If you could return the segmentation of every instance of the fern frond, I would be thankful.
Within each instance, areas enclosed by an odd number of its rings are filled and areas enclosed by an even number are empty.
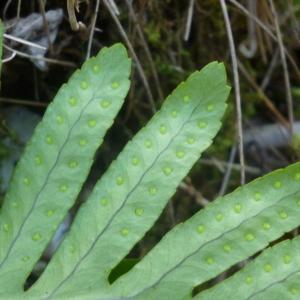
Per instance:
[[[189,296],[194,287],[215,277],[236,263],[245,259],[267,246],[269,242],[276,239],[299,225],[300,204],[299,200],[300,190],[300,162],[284,169],[273,172],[242,187],[222,198],[217,199],[184,223],[180,224],[170,231],[150,253],[127,274],[120,278],[113,287],[126,295],[136,295],[136,299],[179,299]]]
[[[156,246],[128,272],[110,284],[108,278],[111,272],[153,225],[181,181],[208,146],[219,129],[229,91],[223,64],[213,62],[191,76],[177,87],[150,121],[126,146],[95,186],[87,200],[80,208],[68,233],[46,268],[35,284],[24,293],[23,284],[69,209],[73,204],[91,167],[94,154],[119,109],[128,90],[130,64],[123,46],[117,45],[107,49],[103,49],[98,56],[85,63],[82,69],[74,74],[67,85],[63,86],[43,118],[16,169],[0,215],[0,299],[75,299],[125,300],[191,300],[193,288],[214,278],[239,262],[256,254],[285,233],[300,225],[300,162],[257,179],[212,202],[189,219],[171,229]],[[300,291],[298,284],[300,277],[300,237],[290,241],[285,241],[265,251],[240,271],[223,282],[198,294],[196,300],[219,300],[228,298],[240,300],[299,299]]]
[[[59,225],[74,202],[90,169],[95,151],[102,142],[103,137],[121,106],[129,88],[130,61],[127,56],[125,48],[118,44],[110,48],[104,48],[96,57],[89,60],[84,64],[81,70],[74,73],[67,84],[62,86],[54,100],[49,106],[41,122],[37,127],[33,136],[15,170],[8,193],[5,198],[0,217],[0,294],[11,292],[21,291],[25,280],[47,245]]]
[[[96,185],[89,199],[80,210],[68,235],[36,285],[31,289],[34,295],[45,295],[45,292],[52,297],[67,297],[71,291],[80,297],[94,288],[100,288],[102,294],[110,293],[110,286],[107,279],[109,273],[130,250],[153,224],[165,206],[170,197],[174,194],[179,183],[198,159],[202,151],[208,147],[220,126],[220,121],[225,109],[225,101],[230,90],[226,84],[226,76],[223,64],[215,62],[208,65],[199,72],[195,72],[168,97],[161,109],[152,119],[133,139],[125,148]],[[64,267],[59,274],[55,272],[63,263]]]
[[[298,237],[292,240],[286,240],[266,250],[253,261],[236,274],[219,284],[195,297],[195,300],[202,300],[211,299],[218,300],[227,299],[252,300],[292,300],[299,299],[300,295],[300,255],[299,251],[300,247],[300,238]],[[298,197],[298,204],[300,207],[300,197]]]

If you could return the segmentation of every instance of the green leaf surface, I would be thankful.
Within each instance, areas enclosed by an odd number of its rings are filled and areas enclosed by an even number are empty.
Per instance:
[[[205,300],[210,299],[219,300],[228,299],[251,300],[295,300],[300,298],[300,240],[300,236],[292,240],[287,240],[280,243],[273,247],[266,250],[253,261],[236,274],[212,288],[195,297],[195,300]],[[300,205],[300,196],[298,199]]]
[[[22,291],[24,282],[47,245],[59,225],[74,202],[90,169],[96,149],[98,148],[106,131],[111,125],[115,116],[119,110],[127,93],[129,86],[130,61],[127,56],[125,48],[118,44],[110,48],[103,48],[99,54],[85,63],[80,71],[76,71],[67,84],[62,86],[54,100],[49,106],[41,122],[37,127],[33,136],[15,170],[8,193],[5,198],[0,217],[0,295],[12,292]]]
[[[284,169],[273,172],[238,189],[222,198],[217,199],[184,223],[180,224],[170,231],[150,253],[127,274],[116,281],[114,288],[124,296],[132,295],[136,299],[180,299],[190,296],[194,287],[215,277],[233,265],[252,255],[267,246],[269,242],[279,237],[285,232],[292,230],[300,224],[299,216],[300,212],[299,198],[300,188],[300,162]]]
[[[141,260],[129,261],[126,256],[152,226],[184,177],[211,142],[218,130],[226,106],[225,102],[230,89],[226,84],[226,75],[223,64],[214,62],[194,73],[167,98],[161,109],[137,135],[131,140],[97,183],[77,214],[70,230],[36,283],[24,293],[23,286],[28,276],[78,195],[90,169],[95,152],[121,106],[129,86],[130,63],[125,50],[120,44],[104,49],[95,57],[85,63],[60,90],[45,114],[15,171],[0,214],[0,299],[30,299],[165,300],[219,300],[224,299],[249,300],[300,299],[300,238],[283,242],[265,251],[241,270],[223,282],[192,297],[192,292],[194,288],[209,281],[239,262],[256,254],[285,233],[300,225],[300,163],[278,170],[241,187],[230,194],[215,200],[185,222],[177,225]]]
[[[46,296],[57,298],[64,298],[73,293],[80,297],[99,288],[102,292],[96,296],[106,297],[112,295],[111,287],[107,279],[110,272],[127,254],[153,224],[165,206],[170,197],[174,194],[178,185],[199,157],[202,151],[208,147],[220,126],[220,121],[225,109],[225,103],[230,89],[226,84],[226,77],[224,65],[215,62],[208,65],[199,72],[193,73],[184,83],[180,84],[166,100],[161,109],[151,120],[127,145],[96,185],[91,195],[85,204],[80,210],[69,233],[37,283],[27,295],[39,297]]]

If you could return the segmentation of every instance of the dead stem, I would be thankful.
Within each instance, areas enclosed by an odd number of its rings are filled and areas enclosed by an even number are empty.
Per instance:
[[[87,60],[90,57],[92,44],[94,35],[95,29],[97,18],[99,11],[100,0],[97,0],[95,7],[95,11],[92,17],[92,19],[90,31],[88,43],[86,58]]]
[[[108,0],[104,0],[104,3],[115,23],[130,52],[136,64],[137,69],[147,93],[148,98],[153,114],[156,110],[155,104],[152,93],[150,89],[150,86],[146,77],[144,71],[140,62],[130,41],[125,30],[123,28],[114,10],[111,6]]]
[[[231,56],[233,73],[234,77],[234,85],[236,105],[237,119],[238,143],[241,168],[240,174],[241,178],[241,184],[245,184],[245,170],[244,151],[243,138],[242,117],[241,100],[238,67],[237,58],[232,31],[225,1],[226,0],[220,0],[220,2],[224,18],[227,34],[229,42],[230,52]]]
[[[285,86],[286,90],[286,97],[288,112],[288,113],[290,132],[292,136],[294,132],[294,119],[293,102],[291,90],[290,81],[286,59],[284,47],[282,39],[282,37],[279,25],[277,13],[274,5],[273,0],[269,0],[269,2],[274,19],[274,21],[276,32],[279,47],[281,60],[283,69]]]

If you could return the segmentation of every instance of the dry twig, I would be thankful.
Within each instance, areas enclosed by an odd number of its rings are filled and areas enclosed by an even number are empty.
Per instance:
[[[244,151],[243,138],[242,117],[241,100],[239,80],[238,67],[236,52],[234,42],[231,26],[226,5],[225,0],[220,0],[220,2],[224,18],[229,44],[233,70],[234,78],[234,84],[236,104],[237,118],[238,141],[239,152],[241,168],[240,177],[241,175],[241,184],[245,184],[245,170]]]
[[[229,2],[230,2],[238,8],[246,15],[250,18],[252,18],[257,24],[259,26],[276,42],[278,43],[278,39],[277,38],[269,28],[258,18],[252,14],[241,4],[238,1],[234,0],[229,0]],[[299,80],[300,80],[300,71],[297,64],[286,48],[284,48],[284,50],[289,60],[297,75]]]
[[[6,29],[8,29],[14,26],[18,21],[20,17],[21,3],[23,2],[20,0],[18,0],[17,9],[17,13],[13,23],[8,26],[6,26]],[[7,1],[3,10],[3,19],[5,22],[6,18],[7,11],[12,1],[13,0],[8,0],[10,1]]]
[[[192,21],[194,8],[195,2],[195,0],[190,0],[189,5],[187,19],[185,32],[184,37],[184,41],[188,41],[190,34]]]
[[[38,49],[46,50],[46,47],[43,46],[36,43],[31,42],[21,38],[16,37],[12,35],[6,34],[4,32],[4,38],[15,41],[17,42],[28,46],[31,47],[40,48]]]
[[[280,123],[286,127],[290,126],[289,125],[289,124],[285,117],[277,109],[273,103],[266,95],[263,91],[251,76],[247,70],[239,60],[238,62],[238,66],[241,72],[252,87],[256,90],[258,97],[262,99],[268,109],[274,114],[276,118]]]
[[[218,196],[223,196],[226,192],[229,182],[229,181],[233,167],[234,159],[235,161],[236,151],[237,150],[236,146],[233,146],[231,149],[229,157],[228,162],[227,168],[224,176],[223,179],[220,190],[219,191]]]
[[[150,86],[145,75],[144,71],[138,58],[130,41],[116,14],[115,15],[115,10],[112,8],[110,3],[108,0],[104,0],[103,2],[111,15],[122,37],[127,45],[132,56],[136,64],[137,69],[142,81],[146,91],[148,98],[152,111],[152,112],[156,112],[155,102],[154,101],[152,93],[150,89]]]
[[[90,57],[92,44],[96,24],[97,18],[99,11],[100,0],[97,0],[95,8],[95,11],[93,15],[92,20],[90,31],[88,45],[87,49],[86,60]]]
[[[45,61],[49,63],[61,65],[71,67],[76,67],[76,65],[75,63],[63,60],[59,60],[51,58],[46,58],[41,56],[37,56],[31,55],[25,53],[14,49],[6,45],[3,45],[7,50],[21,57],[29,58],[35,60],[41,60]]]
[[[145,51],[146,55],[148,59],[150,68],[153,75],[154,81],[160,100],[163,100],[164,97],[160,83],[157,71],[149,48],[141,27],[137,17],[134,11],[132,4],[130,0],[126,0],[126,3],[128,7],[131,16],[136,26],[137,32],[139,35]]]
[[[254,20],[250,18],[248,18],[247,22],[248,32],[248,36],[247,40],[243,42],[239,45],[239,49],[242,54],[247,58],[251,58],[255,55],[257,48],[256,29],[256,25]],[[256,0],[248,0],[247,3],[249,10],[252,14],[256,15],[256,7],[257,5]]]
[[[181,182],[179,186],[180,189],[184,191],[188,194],[195,199],[196,203],[204,207],[208,204],[209,204],[210,201],[203,197],[203,196],[191,183]]]
[[[47,107],[48,105],[48,103],[42,102],[34,101],[19,99],[12,98],[0,97],[0,103],[3,103],[14,104],[27,106],[38,107]]]
[[[279,48],[277,48],[271,60],[271,62],[262,81],[260,86],[263,92],[266,89],[270,81],[274,70],[278,62],[279,50]]]
[[[287,63],[286,60],[285,52],[279,25],[277,13],[274,5],[273,0],[269,0],[269,2],[273,16],[274,16],[274,21],[276,32],[279,47],[282,64],[283,69],[285,86],[286,90],[287,102],[288,114],[290,130],[291,136],[295,130],[293,129],[294,119],[293,102],[291,90],[290,81]]]
[[[44,0],[39,0],[39,4],[40,10],[43,20],[45,31],[45,32],[47,36],[48,43],[50,54],[53,54],[53,47],[50,36],[50,32],[47,19],[46,17],[45,6]]]

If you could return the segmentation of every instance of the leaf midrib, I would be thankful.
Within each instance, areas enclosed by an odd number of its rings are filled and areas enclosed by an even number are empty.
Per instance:
[[[218,236],[213,239],[206,242],[199,247],[195,250],[185,257],[173,267],[163,274],[162,274],[160,278],[152,284],[130,297],[122,298],[123,299],[131,299],[139,295],[156,286],[169,274],[176,269],[188,259],[199,252],[200,251],[206,246],[215,241],[222,238],[223,236],[228,234],[235,230],[236,230],[246,222],[256,218],[257,217],[262,213],[267,210],[268,210],[274,206],[278,205],[281,202],[286,198],[288,197],[292,197],[298,193],[298,191],[295,192],[287,195],[286,195],[281,198],[276,202],[269,206],[264,207],[264,209],[263,209],[257,213],[239,223],[236,227],[232,228],[229,230],[224,232]]]
[[[289,274],[283,278],[279,280],[273,282],[268,285],[262,289],[254,293],[244,300],[248,300],[266,291],[276,285],[284,282],[294,275],[300,272],[300,269],[297,269]]]
[[[22,231],[24,227],[34,210],[41,194],[42,194],[49,181],[49,179],[53,172],[56,168],[60,159],[61,154],[63,150],[69,141],[74,129],[79,122],[80,122],[81,118],[83,115],[88,106],[96,99],[96,95],[97,91],[95,91],[92,96],[90,100],[84,105],[73,125],[71,126],[69,131],[64,142],[58,151],[58,153],[55,161],[53,165],[48,173],[44,183],[41,188],[38,192],[29,210],[20,226],[20,227],[15,237],[11,243],[9,248],[5,256],[0,264],[0,271],[3,266],[8,258],[15,244],[20,236]]]
[[[111,216],[106,225],[99,234],[98,234],[90,247],[82,257],[78,261],[71,272],[69,274],[52,292],[51,294],[43,299],[47,300],[51,299],[57,292],[73,275],[82,262],[84,261],[91,252],[98,241],[101,237],[107,230],[114,219],[126,204],[128,199],[131,195],[137,188],[143,179],[146,175],[151,169],[162,155],[169,147],[170,145],[188,123],[189,123],[192,116],[199,107],[200,107],[201,103],[196,105],[186,120],[180,127],[178,131],[171,137],[169,142],[156,157],[151,164],[145,171],[141,176],[139,180],[131,190],[127,194],[122,203],[115,213]]]

